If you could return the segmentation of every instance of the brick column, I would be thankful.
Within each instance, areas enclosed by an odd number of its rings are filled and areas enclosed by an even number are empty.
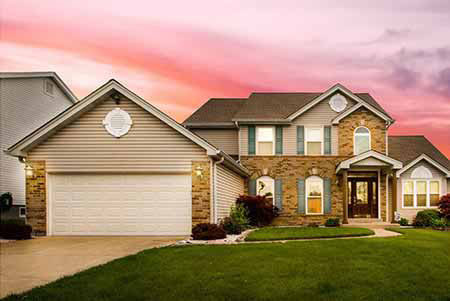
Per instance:
[[[32,226],[34,235],[46,235],[47,219],[46,196],[46,174],[45,161],[33,161],[28,163],[33,167],[33,176],[26,176],[26,214],[27,222]]]
[[[396,173],[394,170],[392,178],[392,204],[391,209],[392,207],[391,219],[391,223],[395,222],[395,211],[397,211],[397,180]]]
[[[192,164],[192,225],[194,226],[200,223],[210,223],[210,203],[211,199],[210,166],[210,161],[193,161]],[[197,168],[201,168],[202,176],[198,176],[196,172]]]
[[[344,197],[344,202],[343,207],[344,205],[343,212],[343,224],[348,224],[348,174],[347,170],[344,170],[343,173],[343,177],[342,181]]]

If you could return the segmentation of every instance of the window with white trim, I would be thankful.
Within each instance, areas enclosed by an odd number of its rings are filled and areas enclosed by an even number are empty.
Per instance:
[[[354,154],[357,155],[365,152],[370,150],[371,148],[371,142],[370,131],[368,128],[364,127],[359,127],[355,129],[354,134]]]
[[[275,128],[273,127],[257,127],[256,130],[256,154],[259,155],[274,155],[275,151]]]
[[[321,127],[309,127],[305,128],[305,145],[306,155],[322,155],[323,153],[323,128]]]
[[[305,182],[306,192],[306,214],[323,214],[323,179],[317,176],[312,176],[307,178]]]
[[[259,178],[258,178],[256,183],[257,185],[257,195],[264,196],[266,196],[267,199],[274,200],[274,179],[268,176],[263,176]]]
[[[403,208],[420,208],[437,207],[440,197],[440,180],[433,180],[421,179],[419,180],[405,180],[402,184]]]

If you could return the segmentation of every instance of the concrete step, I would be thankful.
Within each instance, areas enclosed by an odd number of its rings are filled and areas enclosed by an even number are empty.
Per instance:
[[[349,224],[362,224],[369,223],[367,224],[378,223],[382,223],[384,222],[380,219],[374,218],[348,218]]]

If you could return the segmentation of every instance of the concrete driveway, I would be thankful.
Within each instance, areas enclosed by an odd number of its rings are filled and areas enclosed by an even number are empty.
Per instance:
[[[114,259],[137,253],[146,249],[169,245],[184,237],[42,237],[30,240],[9,242],[0,244],[0,298],[10,294],[23,292],[37,286],[46,284],[64,276],[73,274],[91,267],[106,263]]]

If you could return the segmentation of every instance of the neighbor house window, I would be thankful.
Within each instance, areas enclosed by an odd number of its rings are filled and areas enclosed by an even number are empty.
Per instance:
[[[324,129],[320,128],[306,128],[306,137],[305,142],[306,154],[309,155],[322,155],[323,136],[322,134]]]
[[[274,143],[275,134],[274,127],[257,127],[257,134],[256,153],[259,155],[274,155],[275,141]]]
[[[272,200],[273,203],[274,195],[274,179],[268,176],[263,176],[257,179],[257,195],[264,196],[268,199]]]
[[[306,214],[323,214],[323,181],[320,177],[312,176],[306,179],[306,200],[307,204],[306,209]]]
[[[354,133],[354,154],[357,155],[370,150],[371,148],[371,143],[370,130],[365,127],[357,127]]]
[[[436,207],[439,201],[440,195],[439,191],[440,189],[440,182],[435,180],[408,180],[403,182],[403,208],[417,208],[432,207]]]

